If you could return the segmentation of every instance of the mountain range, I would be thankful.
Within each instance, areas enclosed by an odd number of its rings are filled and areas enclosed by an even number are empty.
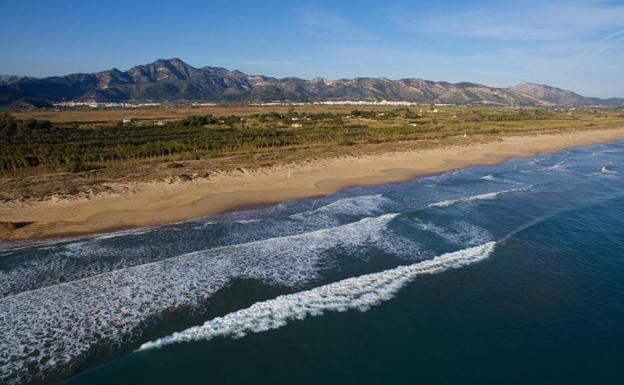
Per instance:
[[[309,80],[291,77],[281,79],[258,75],[249,75],[236,70],[232,71],[217,67],[196,68],[176,58],[166,60],[160,59],[150,64],[136,66],[127,71],[115,69],[94,73],[81,73],[41,78],[0,75],[0,106],[24,103],[42,106],[47,102],[66,101],[130,102],[180,102],[187,101],[227,103],[345,101],[405,101],[423,103],[474,104],[529,106],[562,106],[571,107],[594,106],[624,107],[624,98],[602,99],[582,96],[570,91],[544,85],[527,83],[508,88],[499,88],[466,82],[459,83],[437,82],[413,78],[394,80],[383,78],[362,78],[331,80],[320,78]]]

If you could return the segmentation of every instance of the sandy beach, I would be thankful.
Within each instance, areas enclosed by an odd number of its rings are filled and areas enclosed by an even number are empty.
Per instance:
[[[171,183],[161,182],[133,184],[129,193],[100,195],[94,197],[4,204],[0,209],[0,222],[4,222],[0,234],[4,240],[23,240],[74,236],[177,222],[197,217],[210,215],[248,206],[268,204],[329,194],[349,187],[399,182],[423,175],[480,165],[496,164],[512,157],[531,156],[541,152],[554,152],[570,148],[624,139],[624,128],[619,128],[540,135],[503,137],[498,141],[477,144],[377,155],[328,159],[299,164],[217,175],[207,179]],[[12,223],[32,223],[22,227],[10,225]]]

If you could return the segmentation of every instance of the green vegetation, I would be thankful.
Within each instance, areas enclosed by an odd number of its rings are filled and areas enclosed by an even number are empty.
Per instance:
[[[4,139],[10,139],[16,137],[24,137],[32,135],[40,135],[49,132],[53,127],[52,123],[46,120],[42,121],[31,119],[24,121],[17,120],[8,114],[0,112],[0,137]]]
[[[99,128],[74,125],[59,127],[47,121],[28,120],[20,121],[5,113],[0,113],[0,172],[6,176],[27,169],[42,173],[49,172],[77,172],[109,167],[124,161],[142,162],[158,160],[162,162],[221,158],[234,155],[316,148],[324,148],[388,142],[437,140],[464,135],[485,135],[581,128],[617,123],[622,124],[618,112],[605,110],[570,111],[549,109],[441,108],[439,112],[433,108],[420,109],[403,107],[384,110],[354,110],[350,112],[297,112],[291,107],[287,113],[270,112],[245,116],[229,115],[225,116],[195,115],[161,125],[151,124],[116,124]]]

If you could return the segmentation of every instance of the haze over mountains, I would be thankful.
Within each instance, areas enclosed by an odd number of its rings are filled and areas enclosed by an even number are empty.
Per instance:
[[[280,79],[258,75],[249,75],[235,70],[213,67],[195,68],[176,58],[167,60],[160,59],[150,64],[136,66],[125,72],[115,69],[94,73],[82,73],[44,78],[22,77],[6,75],[0,75],[0,105],[9,105],[27,101],[32,104],[59,101],[138,102],[167,102],[196,101],[226,103],[275,102],[314,102],[335,100],[374,101],[404,101],[424,103],[474,104],[532,106],[565,106],[570,107],[593,106],[624,106],[624,98],[602,99],[582,96],[572,92],[548,86],[528,83],[509,88],[497,88],[466,82],[460,83],[436,82],[412,78],[408,79],[392,80],[384,78],[363,78],[332,80],[320,78],[309,80],[292,77]]]

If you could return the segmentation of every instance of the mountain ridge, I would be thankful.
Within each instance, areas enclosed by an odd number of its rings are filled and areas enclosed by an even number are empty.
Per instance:
[[[605,99],[594,97],[588,97],[582,96],[572,91],[562,89],[543,84],[533,83],[526,82],[509,88],[516,91],[556,105],[564,105],[579,106],[588,105],[600,105],[615,106],[622,105],[623,99],[614,97]]]
[[[0,75],[0,105],[7,105],[26,99],[49,102],[66,101],[129,102],[156,102],[195,101],[225,103],[279,102],[311,102],[349,100],[360,101],[404,101],[422,103],[474,104],[512,106],[564,106],[571,107],[594,106],[624,106],[624,98],[602,99],[582,96],[573,92],[541,84],[525,83],[510,88],[498,88],[470,82],[449,83],[412,78],[393,80],[383,77],[362,77],[332,80],[318,77],[308,80],[295,77],[278,78],[261,75],[250,75],[237,70],[207,66],[196,68],[177,58],[155,60],[151,63],[135,66],[124,72],[116,68],[93,73],[79,73],[41,78]]]

